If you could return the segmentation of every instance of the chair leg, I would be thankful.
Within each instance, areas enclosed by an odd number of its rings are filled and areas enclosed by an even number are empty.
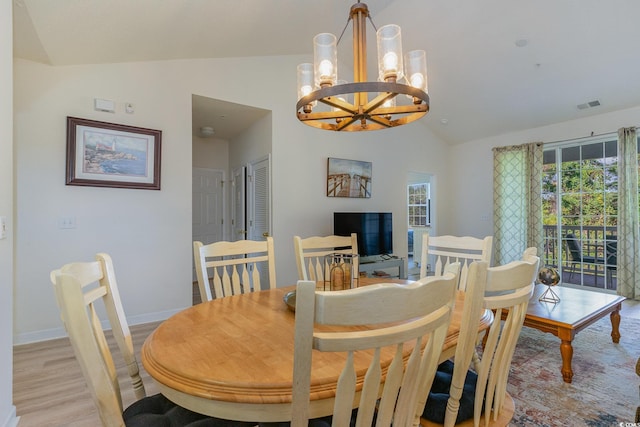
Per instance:
[[[607,267],[606,270],[606,277],[607,281],[605,287],[605,289],[609,289],[609,286],[611,286],[613,281],[613,272],[614,268]],[[613,287],[610,288],[613,289]]]
[[[571,267],[569,269],[569,280],[570,282],[572,278],[575,271],[575,263],[571,263]]]

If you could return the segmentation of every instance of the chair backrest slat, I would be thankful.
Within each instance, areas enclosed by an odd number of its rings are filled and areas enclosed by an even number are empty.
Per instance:
[[[233,242],[221,241],[205,245],[197,240],[193,244],[195,265],[198,284],[202,301],[259,290],[263,288],[263,281],[268,281],[268,289],[276,288],[274,246],[272,237],[268,237],[263,241],[242,240]]]
[[[349,425],[354,407],[358,407],[356,425],[371,425],[375,413],[378,426],[391,426],[408,427],[417,422],[419,402],[425,400],[431,386],[449,324],[455,298],[458,264],[454,264],[443,276],[430,278],[407,285],[385,283],[336,292],[328,291],[316,291],[316,282],[299,280],[297,288],[296,302],[292,416],[292,427],[307,427],[309,416],[309,400],[312,381],[312,350],[336,353],[337,360],[344,360],[342,372],[337,381],[333,413],[333,425]],[[358,379],[358,374],[363,368],[367,370],[364,379]],[[326,325],[340,330],[327,330]]]
[[[428,267],[432,261],[434,266],[433,274],[437,276],[441,275],[445,267],[451,263],[458,262],[461,264],[459,277],[459,290],[465,290],[468,277],[470,264],[474,261],[485,261],[491,265],[493,236],[488,236],[481,238],[466,236],[461,237],[448,235],[438,236],[430,236],[429,233],[424,233],[420,263],[420,277],[424,277],[428,275]]]
[[[294,246],[299,280],[321,281],[326,280],[329,271],[329,267],[325,262],[325,256],[334,253],[340,253],[358,255],[357,234],[353,233],[349,236],[337,236],[333,235],[324,237],[316,236],[305,238],[294,236]],[[358,271],[358,261],[356,256],[354,259],[353,271]]]

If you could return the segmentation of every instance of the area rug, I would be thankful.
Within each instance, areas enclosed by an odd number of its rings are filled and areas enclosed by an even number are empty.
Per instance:
[[[634,421],[636,408],[640,403],[639,389],[640,379],[635,372],[635,365],[640,355],[640,320],[623,317],[620,326],[621,340],[617,345],[610,338],[611,324],[608,316],[577,334],[573,342],[574,352],[572,363],[574,376],[571,384],[563,382],[561,371],[560,340],[554,336],[525,326],[522,331],[515,351],[507,389],[515,401],[515,414],[510,426],[543,427],[568,426],[607,427],[630,425]]]

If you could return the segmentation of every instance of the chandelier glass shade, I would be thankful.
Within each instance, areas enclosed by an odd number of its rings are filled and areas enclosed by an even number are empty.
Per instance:
[[[429,99],[427,88],[426,54],[424,50],[413,50],[403,56],[400,26],[387,24],[376,31],[378,58],[377,65],[378,81],[367,81],[366,19],[371,20],[366,4],[359,2],[351,7],[349,20],[353,25],[353,40],[354,76],[352,84],[338,78],[337,47],[339,40],[331,33],[322,33],[314,36],[314,63],[305,63],[298,65],[297,72],[298,90],[297,117],[303,123],[320,129],[338,131],[364,131],[391,128],[412,122],[426,115],[429,110]]]

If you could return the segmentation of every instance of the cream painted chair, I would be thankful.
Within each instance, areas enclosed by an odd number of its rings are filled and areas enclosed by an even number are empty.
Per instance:
[[[227,241],[220,241],[205,245],[199,241],[193,242],[195,267],[202,302],[222,297],[259,290],[263,288],[261,276],[268,279],[268,289],[276,288],[276,280],[273,237],[267,237],[264,241],[243,240],[231,242]],[[264,270],[261,274],[260,268]]]
[[[453,262],[458,262],[461,267],[459,278],[458,288],[465,291],[463,314],[463,325],[469,326],[461,330],[454,358],[457,366],[469,367],[471,363],[477,368],[480,360],[475,350],[478,339],[477,333],[480,316],[484,309],[482,305],[484,294],[484,272],[477,271],[478,266],[471,268],[474,261],[485,261],[489,266],[491,259],[493,237],[489,236],[481,239],[467,236],[461,237],[448,235],[440,236],[431,236],[424,232],[421,256],[421,270],[420,277],[427,277],[427,266],[433,261],[433,275],[438,276],[442,274],[443,269]],[[455,373],[455,378],[451,392],[450,405],[455,405],[457,415],[462,389],[457,390],[455,385],[464,383],[466,371],[458,369]],[[440,397],[446,399],[446,394]]]
[[[460,262],[461,264],[459,289],[464,290],[466,286],[469,268],[470,264],[474,261],[484,261],[491,265],[492,249],[493,236],[487,236],[481,239],[467,236],[461,237],[448,235],[440,236],[432,236],[424,232],[420,265],[420,277],[425,277],[428,273],[427,266],[433,261],[433,274],[437,276],[441,275],[444,267],[448,264],[454,262]]]
[[[243,425],[247,424],[216,419],[192,412],[174,404],[160,394],[147,397],[144,385],[139,373],[139,366],[134,352],[132,340],[120,298],[111,257],[103,253],[98,253],[94,262],[80,262],[67,264],[50,274],[62,320],[81,370],[98,411],[103,427],[123,426],[178,425],[187,426],[207,419],[207,424],[196,425],[226,426]],[[134,392],[136,401],[124,411],[114,360],[109,348],[96,307],[101,300],[105,311],[118,348],[125,362]]]
[[[448,427],[455,425],[478,427],[483,416],[485,426],[506,426],[514,415],[513,401],[506,391],[509,370],[515,348],[534,287],[540,261],[535,248],[528,248],[523,255],[522,260],[512,262],[503,266],[489,267],[487,262],[481,261],[471,263],[467,285],[462,323],[465,327],[461,332],[456,350],[451,381],[445,408],[434,393],[440,392],[436,383],[428,402],[422,414],[421,425],[427,427],[442,425],[435,422],[444,413],[444,425]],[[466,377],[475,353],[477,338],[478,321],[482,309],[494,310],[495,317],[485,339],[485,344],[481,359],[474,362],[475,373]],[[459,418],[460,404],[463,391],[470,394],[464,398],[468,402],[463,419]],[[464,382],[477,374],[475,387]],[[509,313],[504,323],[500,320],[505,309]],[[483,414],[483,406],[490,409]],[[448,389],[449,383],[441,389]]]
[[[353,233],[349,236],[335,236],[335,235],[320,237],[317,236],[305,238],[294,236],[294,246],[299,280],[324,281],[328,267],[325,263],[324,256],[333,253],[341,253],[358,255],[357,234]],[[354,259],[353,271],[359,271],[357,256]]]
[[[387,283],[335,292],[316,291],[316,283],[312,281],[299,281],[297,286],[294,345],[292,427],[308,427],[309,419],[316,418],[318,414],[309,413],[309,402],[314,375],[322,374],[312,370],[312,351],[336,352],[336,360],[345,360],[344,368],[338,380],[333,406],[333,426],[349,426],[353,416],[357,418],[356,425],[371,426],[373,417],[377,418],[377,426],[390,426],[393,420],[393,427],[408,427],[418,420],[415,416],[417,405],[426,395],[434,375],[447,331],[455,298],[457,275],[448,271],[443,276],[405,285]],[[356,375],[353,364],[354,359],[369,364],[363,383],[356,384]],[[328,331],[323,325],[348,326],[370,325],[367,329],[344,331]],[[382,347],[393,360],[389,366],[381,367],[381,351]],[[406,361],[403,355],[406,344],[414,347]],[[427,345],[421,355],[420,350],[425,341]],[[390,321],[398,324],[389,326]]]

